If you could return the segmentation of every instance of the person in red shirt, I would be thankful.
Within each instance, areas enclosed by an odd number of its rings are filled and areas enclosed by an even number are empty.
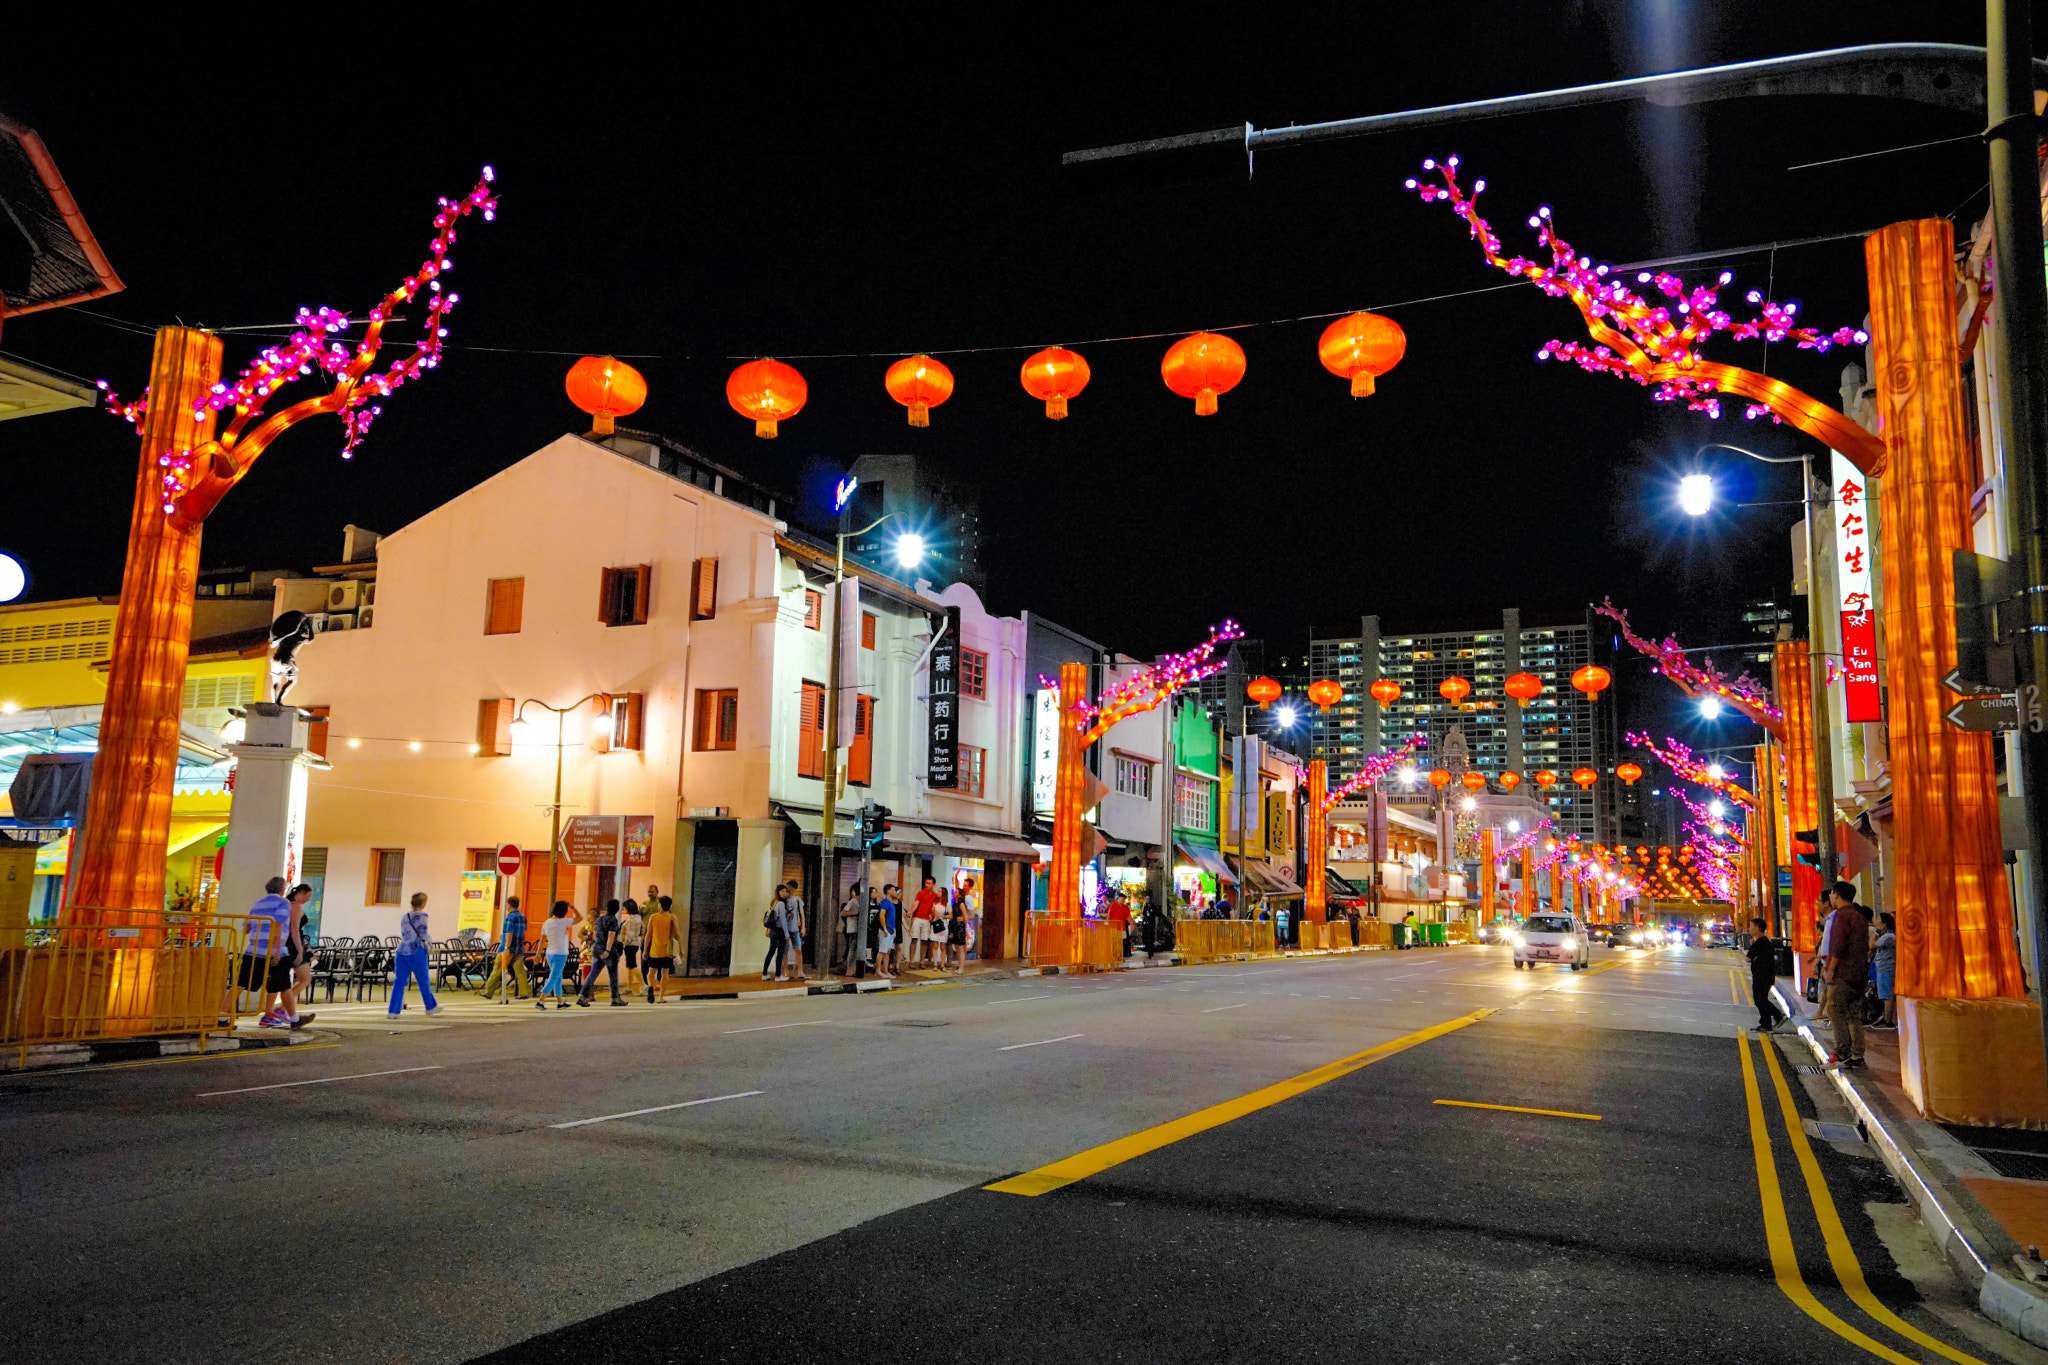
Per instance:
[[[1111,896],[1108,917],[1122,936],[1122,953],[1127,958],[1130,952],[1130,904],[1121,894]]]
[[[942,894],[935,889],[935,878],[927,876],[915,898],[911,927],[912,953],[912,965],[924,965],[927,956],[936,957],[941,950],[934,944],[932,930],[935,908],[943,902]]]

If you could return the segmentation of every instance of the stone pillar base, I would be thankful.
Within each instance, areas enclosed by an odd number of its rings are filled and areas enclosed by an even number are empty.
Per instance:
[[[2009,998],[1942,1000],[1900,997],[1897,1002],[1902,1086],[1926,1119],[1967,1125],[2048,1129],[2048,1062],[2044,1062],[2042,1020],[2035,1002]]]

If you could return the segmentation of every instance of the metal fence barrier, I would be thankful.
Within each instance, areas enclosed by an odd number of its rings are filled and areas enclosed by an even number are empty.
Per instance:
[[[252,999],[260,1010],[263,998],[247,990],[229,1004],[230,1025],[219,1023],[232,972],[248,940],[249,917],[110,910],[73,911],[79,919],[97,922],[12,929],[0,941],[0,1045],[26,1047],[40,1044],[224,1031],[232,1025],[233,1014]]]
[[[1029,962],[1037,967],[1047,965],[1101,970],[1117,966],[1124,961],[1124,934],[1121,925],[1110,922],[1032,914],[1030,918]]]
[[[1175,949],[1184,962],[1276,951],[1275,926],[1269,921],[1222,920],[1182,920],[1175,923]]]

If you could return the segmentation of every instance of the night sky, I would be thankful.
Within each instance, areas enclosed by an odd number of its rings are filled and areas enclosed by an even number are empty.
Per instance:
[[[1784,454],[1801,448],[1791,429],[1678,411],[1631,384],[1532,359],[1542,341],[1581,334],[1573,311],[1527,286],[1424,302],[1502,284],[1449,211],[1402,190],[1424,156],[1460,153],[1511,250],[1532,245],[1522,219],[1543,203],[1582,251],[1615,262],[1873,229],[1904,217],[1954,215],[1962,232],[1984,212],[1985,157],[1975,140],[1797,172],[1792,165],[1977,132],[1971,117],[1884,101],[1782,100],[1671,110],[1625,105],[1263,153],[1249,180],[1239,151],[1067,172],[1062,151],[1251,122],[1262,129],[1870,41],[1984,41],[1977,6],[1647,1],[1609,4],[1303,7],[1018,8],[985,26],[970,9],[698,18],[696,7],[484,22],[449,10],[430,39],[351,11],[324,31],[242,37],[187,25],[48,36],[0,82],[0,110],[42,133],[127,291],[87,305],[9,321],[0,350],[132,393],[146,381],[150,328],[175,321],[225,328],[284,323],[301,304],[364,310],[421,260],[435,196],[462,194],[488,160],[503,192],[499,221],[462,229],[448,363],[394,398],[353,462],[339,461],[340,423],[312,420],[276,444],[207,525],[208,565],[334,562],[344,522],[393,530],[582,422],[560,380],[576,355],[611,351],[644,370],[653,395],[631,424],[663,431],[817,505],[826,474],[868,451],[925,450],[982,480],[991,606],[1038,612],[1134,655],[1185,647],[1225,615],[1288,653],[1376,611],[1390,630],[1471,624],[1518,604],[1526,622],[1572,619],[1610,593],[1648,630],[1706,644],[1736,638],[1735,604],[1787,580],[1789,507],[1732,512],[1707,529],[1679,525],[1670,490],[1698,444],[1724,438]],[[102,411],[0,423],[1,546],[27,563],[38,598],[116,590],[136,454],[130,428]],[[1691,267],[1800,300],[1806,321],[1830,327],[1864,320],[1861,243],[1853,238]],[[1158,360],[1175,335],[1242,324],[1249,375],[1207,420],[1162,385]],[[1408,331],[1407,360],[1362,402],[1317,357],[1324,314],[1384,310]],[[725,374],[760,353],[794,362],[810,381],[810,405],[768,443],[724,403]],[[1095,375],[1067,421],[1052,424],[1017,383],[1023,356],[1053,342],[1083,350]],[[890,359],[938,352],[958,376],[957,396],[914,431],[880,384]],[[1767,368],[1833,402],[1846,352],[1814,357],[1776,347]],[[1727,490],[1756,500],[1796,496],[1795,477],[1751,465]],[[1720,344],[1708,354],[1758,366],[1762,350]],[[229,334],[236,369],[261,334]]]

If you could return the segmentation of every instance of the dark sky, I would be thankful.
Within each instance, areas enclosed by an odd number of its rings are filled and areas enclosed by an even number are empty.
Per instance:
[[[1401,189],[1423,156],[1460,152],[1512,247],[1532,206],[1547,202],[1576,246],[1612,262],[1863,230],[1903,218],[1954,214],[1963,231],[1984,211],[1985,156],[1973,140],[1803,172],[1791,165],[1975,132],[1970,117],[1878,101],[1777,100],[1674,111],[1627,105],[1266,153],[1248,180],[1240,156],[1072,174],[1062,150],[1242,123],[1310,122],[1868,41],[1983,41],[1974,5],[1587,1],[1548,4],[1312,7],[1010,7],[841,11],[606,8],[548,22],[448,9],[429,39],[357,9],[315,31],[132,26],[50,38],[0,82],[0,110],[41,131],[128,291],[95,304],[10,321],[0,348],[131,393],[146,379],[149,338],[105,320],[237,327],[286,321],[300,304],[364,309],[421,259],[435,196],[465,192],[485,160],[498,167],[502,214],[462,232],[449,362],[395,398],[353,463],[338,460],[339,423],[313,420],[278,443],[208,524],[207,563],[332,562],[346,521],[392,530],[568,430],[583,429],[560,378],[579,353],[637,355],[653,394],[636,419],[787,489],[864,451],[925,449],[983,481],[992,607],[1035,610],[1137,655],[1187,646],[1224,615],[1289,651],[1375,611],[1393,629],[1462,624],[1519,604],[1526,619],[1573,618],[1605,594],[1702,644],[1733,637],[1732,605],[1787,578],[1787,508],[1753,509],[1704,532],[1677,526],[1668,486],[1697,444],[1719,438],[1797,450],[1791,431],[1676,411],[1634,385],[1532,360],[1541,341],[1579,334],[1574,313],[1529,288],[1413,303],[1499,284],[1449,212]],[[1,546],[26,561],[41,597],[115,589],[136,448],[126,425],[99,411],[0,424]],[[1163,387],[1157,366],[1174,333],[1379,306],[1407,329],[1407,360],[1362,402],[1316,363],[1317,320],[1239,330],[1250,372],[1211,419]],[[1860,243],[1852,239],[1703,265],[1800,301],[1814,323],[1858,324],[1865,310]],[[810,404],[776,442],[759,441],[722,398],[736,356],[791,358],[810,380]],[[1017,384],[1022,356],[1055,341],[1084,350],[1095,377],[1066,422],[1050,423]],[[890,358],[956,349],[957,396],[917,432],[880,385]],[[1777,347],[1768,368],[1832,400],[1845,355],[1800,356]],[[1756,497],[1793,497],[1791,477],[1764,472]],[[245,333],[228,343],[237,366],[256,346]]]

